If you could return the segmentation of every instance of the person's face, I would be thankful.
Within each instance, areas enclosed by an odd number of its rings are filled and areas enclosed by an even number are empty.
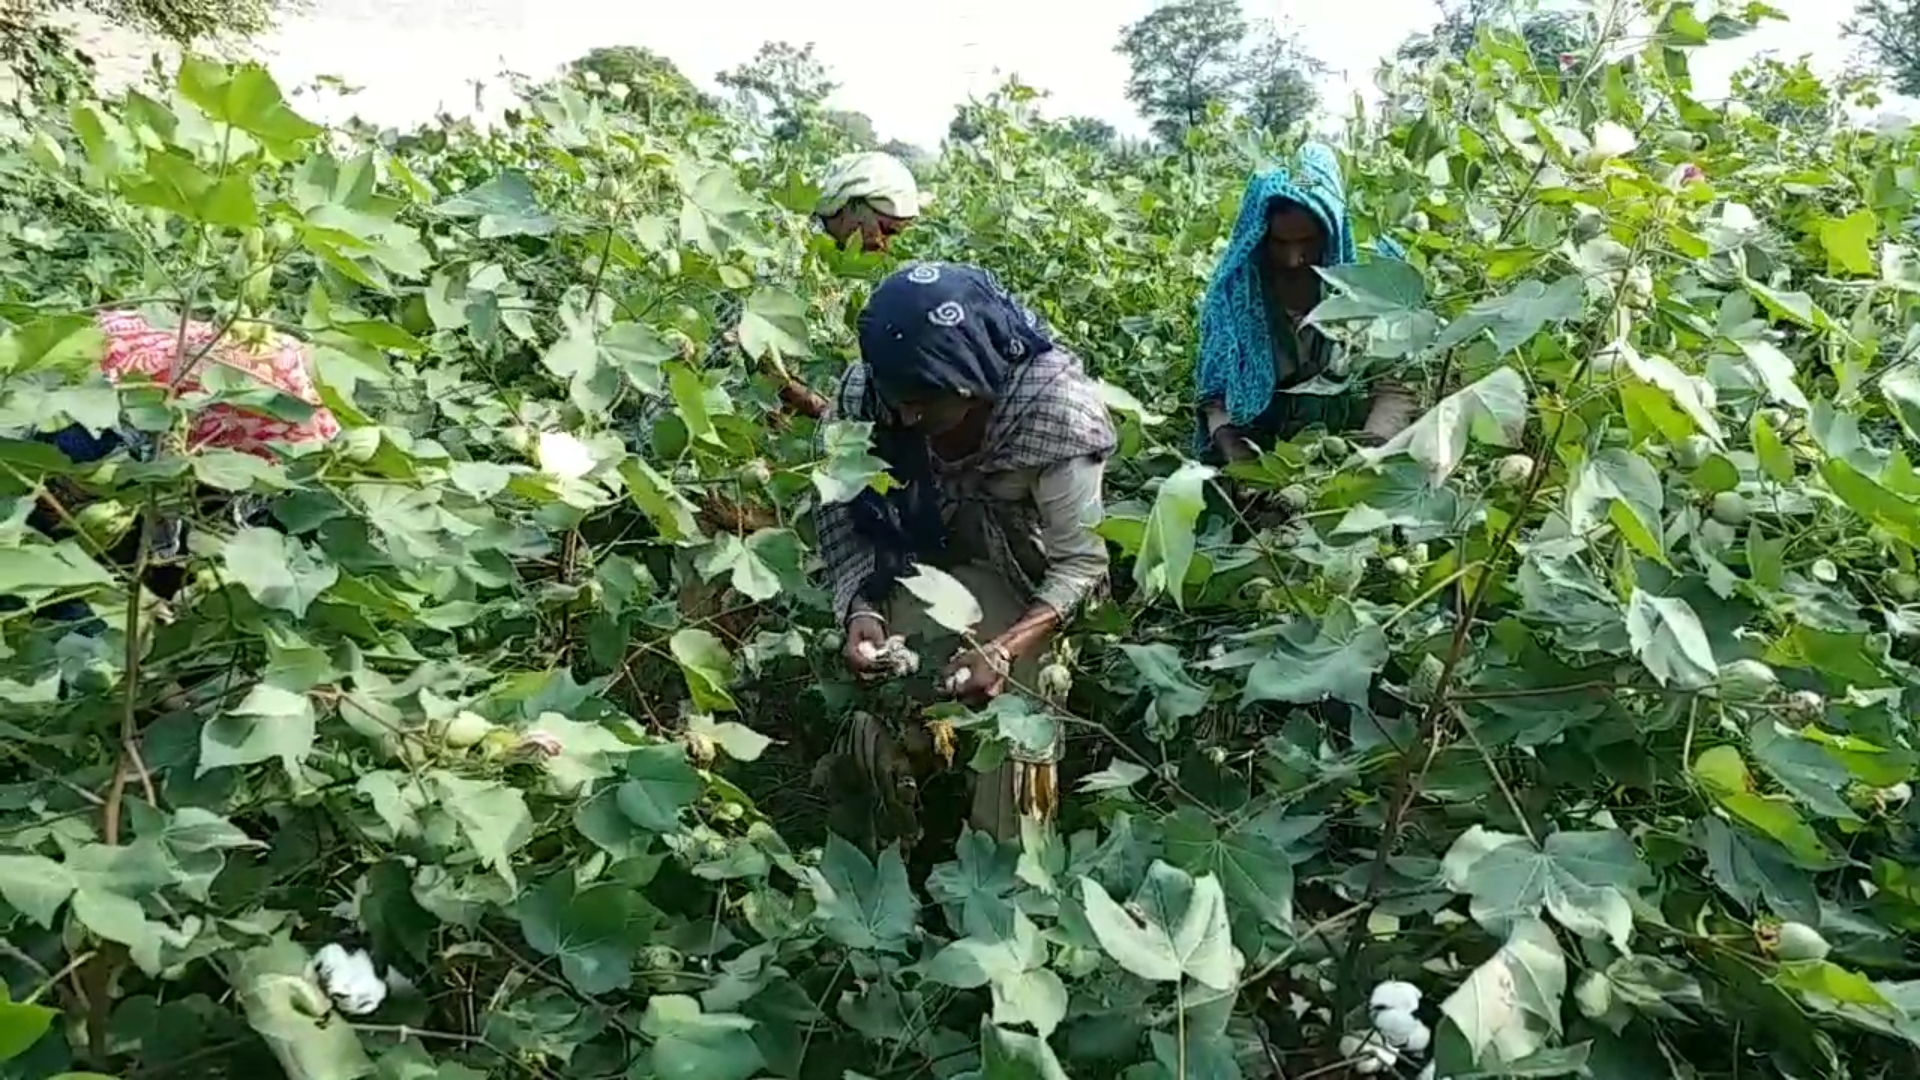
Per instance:
[[[1323,229],[1314,215],[1300,206],[1288,203],[1278,203],[1268,212],[1266,233],[1262,243],[1262,257],[1269,271],[1284,277],[1313,277],[1313,267],[1321,264],[1326,240]]]
[[[936,437],[953,430],[964,422],[978,402],[955,395],[917,396],[899,402],[894,406],[902,424],[924,437]]]
[[[823,227],[837,245],[845,246],[854,235],[860,234],[863,251],[886,251],[893,237],[905,230],[908,223],[905,219],[896,218],[853,203],[824,220]]]

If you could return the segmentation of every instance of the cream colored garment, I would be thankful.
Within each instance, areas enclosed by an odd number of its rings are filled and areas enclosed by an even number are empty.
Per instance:
[[[922,202],[917,183],[906,165],[890,154],[873,151],[847,155],[836,160],[822,183],[822,195],[814,210],[818,217],[829,217],[852,203],[862,203],[881,213],[895,218],[910,219],[919,216]]]

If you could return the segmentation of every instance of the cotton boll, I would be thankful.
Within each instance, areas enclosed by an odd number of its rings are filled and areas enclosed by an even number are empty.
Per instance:
[[[1384,1074],[1397,1063],[1399,1055],[1396,1051],[1371,1039],[1348,1034],[1342,1038],[1339,1045],[1342,1057],[1354,1061],[1352,1068],[1355,1073],[1363,1075]]]
[[[537,444],[536,455],[541,471],[563,479],[579,479],[592,472],[596,464],[590,450],[586,445],[569,433],[554,431],[541,433]]]
[[[1393,1008],[1387,1008],[1374,1011],[1373,1020],[1375,1029],[1389,1045],[1398,1048],[1410,1048],[1414,1039],[1427,1035],[1424,1023],[1413,1013]]]
[[[1612,121],[1603,121],[1594,127],[1588,151],[1581,155],[1580,163],[1583,168],[1595,169],[1614,159],[1633,152],[1638,146],[1637,139],[1629,129]]]
[[[1421,991],[1413,984],[1389,979],[1378,984],[1370,996],[1370,1008],[1376,1013],[1382,1010],[1396,1010],[1400,1012],[1411,1014],[1417,1011],[1422,997]]]
[[[314,962],[322,984],[328,995],[343,1013],[356,1016],[373,1013],[388,995],[388,986],[377,972],[372,960],[364,950],[346,951],[341,945],[329,943],[316,953]]]

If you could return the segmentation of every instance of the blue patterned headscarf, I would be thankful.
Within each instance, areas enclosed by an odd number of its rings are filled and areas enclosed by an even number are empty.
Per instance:
[[[891,418],[902,401],[957,396],[993,403],[1001,397],[1015,366],[1053,351],[1054,345],[1041,319],[1007,293],[989,273],[977,267],[952,263],[918,263],[891,274],[877,286],[858,319],[860,353],[869,373],[867,416]],[[882,419],[873,430],[875,453],[889,463],[896,486],[883,496],[869,488],[852,505],[854,528],[875,548],[879,564],[865,591],[869,599],[879,603],[912,561],[938,562],[946,547],[947,537],[928,439],[912,429]]]
[[[1326,234],[1323,266],[1357,262],[1357,251],[1349,217],[1342,169],[1333,149],[1318,142],[1302,145],[1293,165],[1259,172],[1250,177],[1230,239],[1217,265],[1200,311],[1200,343],[1196,384],[1199,401],[1222,400],[1233,424],[1248,425],[1271,406],[1277,381],[1272,340],[1255,256],[1266,233],[1268,212],[1277,200],[1297,204],[1313,214]],[[1206,447],[1205,418],[1200,419],[1200,448]],[[1384,254],[1398,254],[1388,241],[1379,245]]]

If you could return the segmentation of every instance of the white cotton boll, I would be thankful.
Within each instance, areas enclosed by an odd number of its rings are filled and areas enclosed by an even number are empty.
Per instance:
[[[364,950],[347,951],[339,945],[330,943],[317,951],[314,962],[323,987],[342,1013],[357,1016],[373,1013],[388,995],[388,986],[376,971],[373,961]]]
[[[1633,152],[1638,146],[1637,139],[1629,129],[1612,121],[1603,121],[1594,128],[1588,151],[1582,156],[1581,163],[1584,168],[1597,168],[1611,160]]]
[[[1352,1068],[1355,1073],[1366,1075],[1383,1073],[1392,1068],[1398,1060],[1398,1052],[1371,1039],[1349,1034],[1342,1037],[1339,1045],[1342,1058],[1354,1061]]]
[[[1404,1045],[1399,1048],[1404,1052],[1410,1054],[1424,1053],[1430,1045],[1432,1036],[1431,1031],[1424,1023],[1416,1020],[1417,1027],[1412,1032]]]
[[[862,640],[856,644],[856,651],[863,660],[874,661],[880,654],[880,647],[870,640]]]
[[[563,479],[578,479],[592,472],[595,466],[593,455],[584,443],[569,433],[553,431],[540,433],[536,449],[536,458],[542,472]]]
[[[1903,805],[1912,799],[1912,789],[1909,783],[1902,781],[1880,790],[1880,797],[1889,808]]]
[[[1378,984],[1373,991],[1370,1000],[1370,1007],[1373,1011],[1394,1010],[1410,1014],[1418,1010],[1422,995],[1417,987],[1407,982],[1388,980]]]
[[[956,693],[963,689],[971,680],[972,674],[969,668],[961,667],[950,676],[946,684],[946,690],[950,693]]]
[[[1389,1045],[1398,1048],[1405,1048],[1426,1027],[1414,1013],[1395,1008],[1387,1008],[1374,1011],[1373,1020],[1375,1029]]]

